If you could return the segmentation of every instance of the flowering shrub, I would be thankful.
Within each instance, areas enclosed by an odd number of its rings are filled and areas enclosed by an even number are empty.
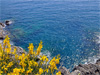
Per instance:
[[[11,47],[9,39],[10,39],[7,35],[3,42],[3,44],[0,44],[0,75],[2,74],[9,75],[29,75],[27,74],[32,75],[54,75],[52,74],[56,73],[56,75],[61,75],[61,74],[60,70],[58,73],[57,70],[57,66],[55,65],[59,64],[60,56],[61,55],[58,55],[49,61],[50,60],[46,57],[48,56],[42,55],[40,55],[41,50],[43,47],[42,42],[41,40],[38,47],[35,51],[34,48],[34,47],[32,43],[30,43],[28,49],[30,50],[26,53],[23,53],[20,55],[17,54],[17,49],[15,46],[14,50],[11,50]]]

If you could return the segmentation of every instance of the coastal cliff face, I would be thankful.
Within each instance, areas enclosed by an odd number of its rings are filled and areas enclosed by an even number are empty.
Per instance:
[[[64,67],[59,67],[59,71],[61,71],[61,74],[64,75],[100,75],[100,59],[98,59],[95,64],[79,64],[79,65],[74,67],[71,73],[70,74],[69,70]],[[0,23],[0,42],[2,45],[4,38],[5,40],[5,36],[8,35],[10,36],[10,33],[7,31],[3,29],[4,25],[3,23]],[[14,47],[18,48],[17,49],[17,54],[19,55],[23,53],[27,53],[23,50],[23,48],[16,46],[12,45],[11,48],[13,53]]]

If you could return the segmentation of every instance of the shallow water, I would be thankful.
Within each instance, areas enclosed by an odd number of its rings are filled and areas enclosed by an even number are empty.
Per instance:
[[[33,43],[35,47],[39,45],[37,44],[42,40],[44,46],[42,52],[45,53],[49,53],[49,54],[51,57],[56,55],[59,54],[61,55],[61,64],[65,66],[70,69],[75,65],[76,65],[79,63],[85,63],[88,59],[93,57],[94,56],[99,56],[100,54],[99,48],[99,44],[95,42],[97,42],[98,38],[97,36],[100,31],[100,17],[99,0],[69,0],[71,1],[65,0],[22,0],[8,0],[10,1],[5,0],[1,0],[0,3],[0,21],[4,22],[4,20],[8,20],[8,19],[13,21],[13,24],[5,28],[10,31],[12,35],[11,38],[11,39],[15,45],[20,46],[26,49],[27,52],[28,43]]]

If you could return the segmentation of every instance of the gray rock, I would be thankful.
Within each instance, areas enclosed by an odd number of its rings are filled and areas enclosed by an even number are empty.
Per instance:
[[[0,23],[0,26],[4,27],[6,26],[2,23]]]
[[[23,53],[27,53],[23,51],[25,50],[21,47],[16,46],[11,46],[11,52],[13,52],[15,47],[16,47],[17,50],[16,51],[17,54],[20,55]]]
[[[0,40],[3,40],[5,38],[3,34],[4,31],[3,30],[2,26],[0,26]]]
[[[96,75],[96,73],[100,74],[100,66],[99,66],[96,64],[82,64],[84,65],[80,64],[74,68],[73,71],[78,70],[83,74],[81,75]]]
[[[63,66],[64,67],[59,67],[59,70],[57,71],[61,71],[61,74],[64,75],[69,75],[70,73],[68,69],[67,69]]]
[[[77,70],[74,71],[70,74],[68,75],[82,75],[81,71]]]

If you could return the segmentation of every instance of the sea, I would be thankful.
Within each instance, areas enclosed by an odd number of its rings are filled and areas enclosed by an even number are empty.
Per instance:
[[[29,43],[33,43],[35,48],[35,51],[38,46],[39,43],[42,39],[43,43],[43,48],[41,53],[42,53],[48,56],[49,60],[50,59],[59,54],[61,55],[60,65],[58,66],[64,66],[68,69],[72,70],[72,68],[80,63],[84,64],[91,63],[95,63],[95,62],[99,57],[100,59],[100,0],[0,0],[0,22],[5,22],[5,20],[9,20],[12,21],[12,24],[6,27],[5,29],[9,31],[11,35],[10,38],[14,45],[19,46],[20,46],[26,50],[27,51],[28,51],[28,47],[27,49]]]

